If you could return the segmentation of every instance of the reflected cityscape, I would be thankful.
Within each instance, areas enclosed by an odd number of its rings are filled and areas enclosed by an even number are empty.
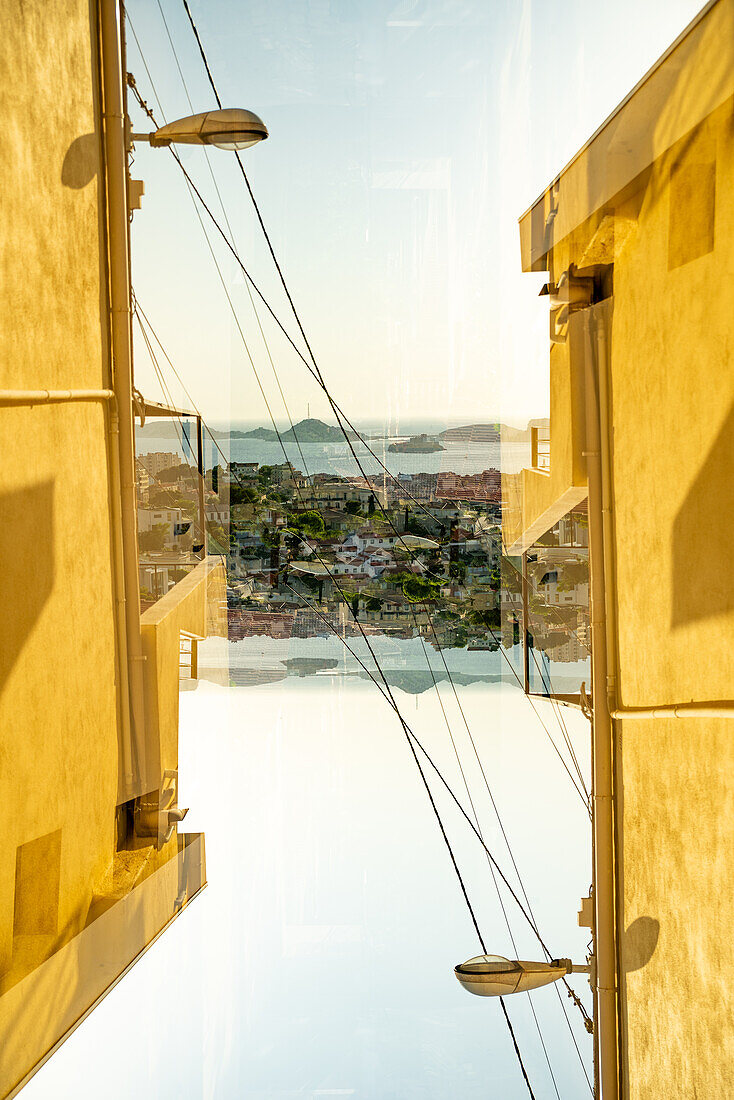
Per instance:
[[[497,424],[459,426],[411,437],[426,451],[433,442],[444,454],[440,466],[459,457],[462,469],[496,463],[475,473],[439,469],[392,472],[385,464],[379,475],[342,475],[319,468],[333,464],[333,427],[316,420],[294,426],[290,441],[317,472],[306,474],[288,458],[281,463],[226,458],[242,439],[250,439],[249,454],[275,433],[264,428],[204,435],[201,479],[195,452],[196,423],[182,419],[166,436],[179,445],[172,451],[146,451],[147,431],[139,430],[136,464],[141,598],[149,607],[185,575],[204,551],[226,558],[228,634],[232,642],[258,637],[286,643],[304,639],[347,638],[357,645],[366,638],[404,640],[418,638],[433,649],[495,654],[502,648],[513,676],[520,646],[524,691],[578,701],[581,681],[589,679],[588,520],[581,506],[558,522],[527,554],[514,559],[503,554],[501,480],[503,427]],[[230,666],[230,683],[241,686],[287,675],[314,675],[340,666],[336,657],[292,656],[279,668],[258,668],[251,651],[248,667]],[[413,689],[427,690],[441,673],[441,661],[427,659],[409,674]],[[531,447],[539,426],[533,423],[505,444],[513,461]],[[453,668],[454,677],[497,679],[502,661],[485,658],[483,672]],[[385,454],[400,445],[382,438]],[[378,437],[365,433],[374,448]],[[407,669],[399,684],[407,687]],[[206,467],[207,450],[214,464]]]
[[[734,334],[728,242],[734,234],[734,0],[601,7],[444,0],[211,3],[8,0],[3,4],[3,291],[0,508],[0,1098],[276,1100],[346,1096],[361,1100],[648,1100],[734,1096],[731,844],[733,817],[731,516],[734,512]]]

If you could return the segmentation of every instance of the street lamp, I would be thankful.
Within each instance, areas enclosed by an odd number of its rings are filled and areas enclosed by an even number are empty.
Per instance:
[[[237,108],[231,108],[205,112],[176,120],[148,134],[130,133],[130,142],[143,141],[154,147],[164,147],[173,144],[211,145],[221,149],[233,151],[245,149],[268,137],[268,130],[260,118],[251,111]]]
[[[556,959],[548,963],[511,960],[501,956],[486,954],[474,957],[454,968],[454,972],[461,985],[469,992],[478,996],[503,996],[518,992],[526,992],[554,982],[570,973],[590,973],[589,965],[575,965],[568,959]]]

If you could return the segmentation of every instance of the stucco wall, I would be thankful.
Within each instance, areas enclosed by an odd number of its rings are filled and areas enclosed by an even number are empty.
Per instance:
[[[2,532],[0,682],[0,969],[9,964],[12,945],[17,846],[61,830],[58,907],[55,936],[69,935],[79,926],[94,888],[110,862],[114,845],[114,809],[118,766],[116,666],[105,408],[99,404],[0,408],[0,528]],[[93,6],[83,0],[64,0],[50,5],[42,0],[7,1],[2,7],[0,113],[0,193],[2,197],[0,388],[97,388],[109,386],[105,304],[105,248],[102,219],[96,34]],[[29,877],[23,888],[43,890],[43,876]]]
[[[641,194],[636,228],[615,260],[615,304],[611,346],[611,378],[620,696],[626,707],[731,699],[734,694],[734,585],[731,572],[731,525],[734,514],[734,311],[731,304],[734,233],[734,101],[728,102],[656,162]],[[620,830],[621,984],[627,1095],[633,1098],[734,1096],[734,1000],[730,979],[733,972],[734,882],[731,836],[734,832],[734,727],[729,719],[618,722],[618,810]]]
[[[614,264],[607,328],[614,567],[608,579],[616,620],[617,697],[623,707],[652,707],[675,703],[731,701],[734,696],[734,583],[732,579],[731,524],[734,513],[734,101],[731,84],[734,67],[734,2],[719,0],[657,69],[649,84],[637,89],[521,222],[524,269],[547,269],[554,280],[570,265]],[[615,769],[622,1095],[638,1100],[734,1096],[734,1005],[732,996],[734,904],[734,722],[720,718],[625,720],[615,722]],[[541,513],[531,491],[523,503],[526,527]],[[555,423],[551,414],[551,440],[570,433],[571,425]],[[563,382],[554,347],[551,371]]]

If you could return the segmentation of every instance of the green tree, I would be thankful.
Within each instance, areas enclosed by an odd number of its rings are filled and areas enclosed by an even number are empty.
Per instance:
[[[361,505],[360,501],[356,500],[352,500],[347,502],[345,506],[345,510],[347,514],[354,515],[358,515],[363,514]]]
[[[456,580],[460,583],[463,583],[466,577],[466,570],[467,568],[464,562],[458,561],[451,561],[449,567],[449,574],[451,578]]]
[[[436,575],[441,575],[443,571],[442,562],[440,556],[437,551],[433,550],[431,553],[426,562],[426,567],[429,573]]]
[[[170,529],[170,524],[154,524],[150,530],[139,532],[139,547],[141,551],[153,552],[163,550],[168,533]]]
[[[409,602],[422,602],[428,600],[437,599],[438,593],[439,585],[420,576],[413,574],[409,574],[403,582],[402,587],[403,594]]]
[[[214,543],[216,553],[226,553],[226,550],[228,542],[226,533],[223,527],[215,521],[206,521],[206,529],[208,533],[210,543]]]
[[[263,544],[272,549],[279,547],[280,543],[281,533],[278,529],[272,530],[266,525],[264,525],[262,531],[261,537]]]
[[[306,535],[315,538],[323,538],[326,530],[324,519],[319,511],[313,509],[294,514],[291,518],[290,525]]]
[[[578,585],[588,583],[589,575],[588,565],[586,561],[580,560],[573,562],[569,561],[562,565],[557,587],[558,591],[563,592],[567,592],[572,590]]]
[[[431,537],[427,529],[410,514],[407,519],[406,530],[410,533],[422,537]]]
[[[186,478],[195,479],[198,475],[197,467],[182,463],[165,469],[159,472],[156,476],[157,481],[163,483],[171,483]]]
[[[255,488],[248,486],[242,486],[238,484],[232,484],[230,487],[230,505],[254,504],[260,499],[260,495]]]
[[[484,627],[488,629],[497,628],[501,627],[501,615],[499,607],[486,610],[474,610],[470,611],[468,617],[470,622],[475,625]]]

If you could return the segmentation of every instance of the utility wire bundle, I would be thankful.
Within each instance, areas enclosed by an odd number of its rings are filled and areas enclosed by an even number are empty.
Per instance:
[[[331,394],[303,326],[238,151],[234,155],[307,353],[301,350],[255,282],[238,253],[222,197],[207,153],[208,166],[227,229],[223,228],[173,148],[168,148],[182,173],[257,384],[288,468],[294,473],[292,465],[201,214],[203,209],[244,275],[250,301],[307,479],[310,476],[257,307],[259,300],[326,397],[356,466],[368,487],[374,487],[355,448],[355,436],[385,473],[417,507],[430,514],[423,504],[405,490],[350,421]],[[430,658],[423,643],[424,654],[471,807],[474,821],[402,714],[372,644],[357,615],[353,619],[375,668],[371,670],[330,622],[305,596],[285,584],[333,630],[376,686],[397,717],[433,811],[483,952],[487,952],[480,926],[421,759],[429,766],[484,849],[513,947],[517,948],[496,876],[500,878],[529,925],[548,959],[553,957],[540,935],[514,856],[451,673],[429,612],[428,619],[432,635],[478,764],[524,899],[520,898],[484,841],[477,813]],[[164,395],[173,404],[152,344],[154,340],[198,414],[197,406],[136,298],[133,310]],[[567,730],[557,706],[557,718],[576,773],[574,777],[531,698],[530,704],[588,812],[590,799]],[[187,0],[181,0],[218,106],[223,107],[201,39]],[[535,1097],[503,997],[498,998],[529,1096]],[[189,104],[193,106],[160,0],[156,0]],[[379,493],[373,494],[384,519],[411,558],[415,558],[382,503]],[[153,112],[143,98],[132,75],[128,74],[128,85],[143,112],[157,126]],[[558,989],[554,985],[589,1089],[593,1092],[589,1077]],[[561,1098],[532,1000],[531,1007],[556,1096]],[[351,607],[341,583],[316,549],[313,553],[344,600]],[[127,18],[164,122],[165,116],[137,36],[127,13]],[[582,1014],[587,1031],[591,1022],[581,1001],[566,982],[568,994]],[[227,460],[213,433],[209,433],[223,461]],[[516,670],[500,645],[500,651],[519,682]],[[300,487],[295,478],[296,490],[303,503]]]

